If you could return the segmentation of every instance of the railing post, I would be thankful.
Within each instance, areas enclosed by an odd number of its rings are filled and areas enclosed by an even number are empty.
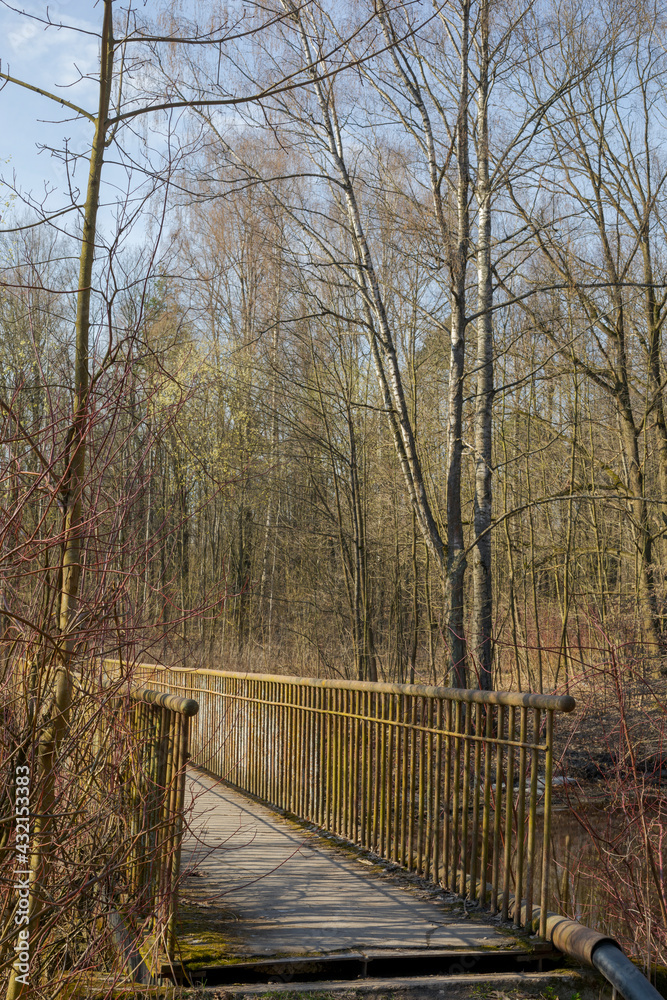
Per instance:
[[[180,872],[180,868],[184,814],[185,786],[189,723],[188,716],[179,714],[177,718],[179,723],[175,730],[175,737],[178,742],[178,755],[176,767],[176,775],[177,793],[174,823],[174,836],[175,844],[172,860],[172,872],[170,900],[170,910],[167,933],[167,948],[170,958],[175,955],[176,938],[175,929],[178,900],[178,880]]]
[[[419,875],[424,875],[425,811],[426,777],[425,772],[429,766],[430,762],[426,760],[426,742],[424,730],[426,698],[416,699],[418,705],[420,730],[417,743],[418,749],[418,808],[417,813],[418,817],[417,836],[417,859],[416,870]]]
[[[535,868],[535,851],[537,807],[538,774],[539,760],[538,751],[536,745],[539,736],[541,725],[541,709],[535,709],[533,713],[533,730],[532,734],[533,746],[531,753],[531,784],[529,810],[529,820],[527,874],[526,899],[526,910],[525,927],[530,928],[532,924],[532,916]]]
[[[505,922],[508,918],[510,887],[510,872],[512,841],[513,809],[514,797],[514,747],[513,743],[515,738],[515,707],[510,705],[508,720],[508,734],[507,761],[505,776],[505,846],[503,864],[503,887],[501,916]]]
[[[475,707],[475,720],[474,731],[476,735],[473,771],[473,807],[470,868],[470,899],[475,901],[478,897],[477,887],[479,848],[479,819],[481,788],[481,765],[483,744],[482,739],[484,720],[483,705],[478,703]],[[472,706],[469,707],[472,714]]]
[[[437,885],[441,880],[441,850],[440,846],[442,825],[440,820],[441,806],[442,753],[443,703],[442,698],[436,698],[436,718],[435,725],[436,729],[435,746],[434,808],[433,851],[433,880]],[[445,802],[445,808],[449,805]]]
[[[470,759],[472,716],[472,705],[463,706],[465,713],[464,744],[462,815],[462,852],[460,881],[458,891],[461,896],[465,896],[467,888],[467,879],[469,872],[469,856],[468,846],[469,834],[470,782]]]
[[[551,815],[552,793],[553,763],[553,710],[546,710],[546,747],[544,805],[542,863],[541,904],[539,933],[542,938],[546,937],[546,927],[548,903],[548,890],[551,850]]]
[[[519,759],[519,793],[517,815],[517,861],[515,895],[517,901],[514,914],[514,924],[517,928],[521,926],[521,901],[523,896],[525,846],[524,842],[525,832],[525,804],[527,771],[526,767],[527,761],[527,753],[526,749],[528,710],[525,706],[520,709],[521,715],[519,740],[521,744]]]
[[[485,907],[487,900],[488,849],[489,847],[490,829],[491,777],[491,769],[492,763],[491,759],[492,747],[491,739],[493,732],[493,719],[494,713],[492,705],[486,704],[484,714],[484,723],[485,741],[482,745],[484,757],[482,816],[482,846],[479,875],[480,887],[479,897],[481,905]]]
[[[454,726],[453,781],[452,818],[451,824],[452,832],[452,845],[450,886],[451,892],[457,892],[461,849],[460,836],[460,795],[461,773],[461,726],[462,704],[458,700],[455,704],[454,717],[455,717]]]

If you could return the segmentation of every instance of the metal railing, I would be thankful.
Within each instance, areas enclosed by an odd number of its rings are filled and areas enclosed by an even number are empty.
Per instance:
[[[189,737],[190,721],[199,711],[195,700],[137,687],[129,692],[129,712],[137,758],[132,762],[130,827],[133,843],[128,866],[128,898],[154,918],[154,937],[158,946],[163,942],[168,957],[173,958],[175,951],[175,925],[182,839],[186,772],[186,764],[189,754]]]
[[[150,918],[147,940],[139,949],[147,967],[152,966],[160,953],[173,960],[176,946],[175,929],[178,883],[184,823],[186,764],[189,757],[190,721],[196,716],[199,707],[194,700],[139,685],[122,691],[117,684],[107,683],[101,711],[94,706],[99,696],[93,700],[91,709],[96,723],[92,738],[92,749],[97,761],[105,760],[118,772],[120,791],[119,809],[128,825],[129,841],[122,871],[117,872],[114,896],[121,909],[127,907],[135,921]],[[109,738],[115,730],[116,739]]]
[[[421,686],[305,679],[139,665],[138,675],[153,686],[197,699],[201,709],[192,733],[192,761],[230,784],[319,827],[502,914],[504,920],[513,912],[515,926],[530,927],[539,900],[539,934],[545,938],[550,860],[554,714],[573,710],[573,698],[531,694],[487,692]]]

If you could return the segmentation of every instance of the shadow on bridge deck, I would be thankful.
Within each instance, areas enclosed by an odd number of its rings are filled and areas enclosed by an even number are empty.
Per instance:
[[[535,969],[546,955],[524,937],[512,933],[475,913],[465,915],[460,898],[419,886],[414,878],[369,861],[352,848],[337,847],[311,830],[303,828],[199,771],[189,770],[188,789],[193,801],[189,833],[184,843],[179,938],[184,965],[192,972],[206,973],[208,982],[237,982],[321,978],[325,962],[328,972],[344,979],[368,974],[403,975],[413,959],[425,973],[503,971],[507,969]]]

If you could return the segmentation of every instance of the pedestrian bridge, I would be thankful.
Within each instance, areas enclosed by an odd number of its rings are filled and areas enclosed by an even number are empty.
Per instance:
[[[183,846],[184,875],[179,900],[178,948],[175,958],[185,963],[191,975],[210,984],[318,979],[340,979],[511,970],[537,970],[553,950],[506,930],[501,934],[491,922],[481,919],[476,907],[464,906],[460,897],[367,854],[344,849],[341,844],[295,822],[202,772],[190,773],[189,791],[194,801],[191,831]]]
[[[191,789],[199,788],[196,809],[209,828],[218,824],[218,837],[231,838],[215,855],[228,878],[234,857],[244,858],[238,846],[255,815],[252,839],[254,857],[261,857],[259,846],[271,814],[259,802],[365,851],[372,861],[414,876],[448,894],[463,897],[489,914],[546,938],[550,866],[551,789],[554,727],[559,714],[575,708],[570,697],[237,674],[206,670],[191,671],[141,665],[136,679],[148,687],[198,701],[199,713],[191,720],[190,761],[209,776],[191,777]],[[248,865],[254,881],[280,861],[276,840],[262,861]],[[410,936],[410,947],[430,948],[434,935],[424,930],[424,941]],[[462,939],[472,942],[468,917]],[[351,946],[373,943],[369,940],[345,940]],[[285,872],[295,869],[284,856]],[[212,861],[200,861],[210,871]],[[211,781],[224,780],[224,789]]]
[[[549,910],[552,873],[551,826],[554,733],[559,715],[576,707],[571,697],[299,678],[138,665],[132,674],[148,698],[181,707],[179,739],[190,746],[186,801],[192,807],[183,846],[178,924],[167,962],[153,974],[206,980],[207,984],[408,974],[483,973],[538,969],[561,951],[601,970],[628,1000],[660,996],[611,940]]]

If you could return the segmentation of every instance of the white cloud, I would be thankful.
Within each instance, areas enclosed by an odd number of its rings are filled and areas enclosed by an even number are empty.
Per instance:
[[[0,4],[0,57],[3,69],[15,77],[94,112],[97,104],[97,85],[94,78],[98,71],[99,43],[93,32],[99,32],[102,9],[82,0],[54,4],[34,3],[25,6],[26,14],[66,24],[67,28],[48,26]],[[67,178],[63,163],[48,154],[48,149],[61,150],[66,142],[71,151],[84,152],[89,145],[92,134],[89,121],[74,121],[72,112],[50,100],[14,84],[7,84],[0,93],[0,132],[3,136],[3,154],[11,158],[3,172],[10,177],[15,172],[18,184],[25,191],[32,191],[38,200],[43,200],[45,187],[60,190],[49,202],[50,207],[59,207],[63,194],[67,198]],[[41,153],[37,153],[40,146],[48,147]],[[89,73],[94,79],[81,79]],[[69,28],[83,29],[84,33]]]
[[[0,7],[0,36],[5,40],[0,45],[0,57],[5,67],[9,65],[13,75],[46,89],[61,93],[63,88],[68,88],[75,97],[68,95],[69,99],[80,102],[95,95],[94,81],[80,80],[80,75],[93,74],[97,71],[99,46],[97,38],[87,32],[98,32],[101,25],[87,17],[78,17],[76,8],[83,8],[90,14],[90,5],[78,1],[65,5],[35,4],[25,9],[28,15],[33,14],[43,19],[48,15],[56,24],[62,21],[67,27],[46,26],[25,15]]]

